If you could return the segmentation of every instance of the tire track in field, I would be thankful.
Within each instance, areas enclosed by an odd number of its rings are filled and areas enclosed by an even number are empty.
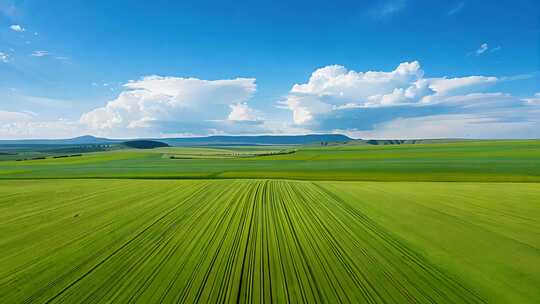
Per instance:
[[[396,238],[383,227],[373,221],[332,192],[318,184],[313,183],[321,192],[330,197],[339,204],[343,211],[358,219],[357,223],[362,225],[365,229],[384,242],[383,246],[397,251],[401,256],[401,260],[394,264],[396,270],[406,277],[407,275],[400,270],[403,262],[414,265],[413,270],[416,272],[415,281],[419,280],[429,287],[429,290],[424,290],[421,286],[414,284],[412,279],[407,282],[430,302],[437,302],[444,300],[457,299],[457,303],[486,303],[486,301],[468,287],[463,285],[415,252],[411,249],[403,242]],[[432,297],[432,293],[439,295],[438,299]],[[402,291],[408,290],[401,286]]]
[[[175,210],[179,206],[175,206],[167,211],[162,215],[153,221],[133,237],[116,249],[110,254],[105,257],[99,262],[92,267],[82,275],[66,286],[62,289],[56,294],[52,297],[48,299],[45,303],[50,303],[67,291],[93,272],[110,259],[131,243],[138,239],[142,235],[149,229]],[[58,278],[52,283],[53,285],[62,280],[69,275],[75,272],[88,263],[108,250],[116,244],[111,244],[111,246],[103,248],[103,249],[97,252],[80,264],[67,273]],[[50,284],[43,288],[38,292],[25,300],[24,303],[32,303],[35,297],[40,295],[46,291],[51,288]],[[174,192],[174,188],[173,190],[168,192]],[[200,191],[203,189],[199,189],[196,191]]]
[[[166,249],[179,225],[191,212],[193,206],[188,203],[193,203],[192,197],[196,197],[199,193],[193,193],[190,197],[177,203],[178,208],[182,207],[186,208],[181,216],[175,217],[172,216],[173,210],[159,222],[165,226],[158,230],[158,234],[152,238],[143,238],[142,235],[136,245],[139,247],[150,245],[137,255],[129,255],[123,260],[124,264],[128,264],[128,266],[122,268],[123,275],[137,272],[138,268],[152,257],[156,257],[161,252]],[[160,259],[157,267],[155,267],[153,272],[143,279],[143,286],[139,286],[136,293],[132,294],[132,298],[136,297],[137,293],[142,293],[151,282],[153,278],[163,265],[164,260]],[[113,288],[116,277],[110,277],[102,283],[98,289],[107,291],[103,294],[107,293]],[[114,258],[120,259],[125,255],[133,250],[127,247]],[[96,299],[89,296],[86,300],[89,304]],[[164,218],[173,218],[171,223],[165,223]],[[153,230],[158,223],[150,228]],[[148,229],[144,234],[150,234]]]
[[[127,264],[131,271],[123,269],[123,272],[128,274],[132,277],[123,285],[123,288],[137,286],[136,290],[127,301],[132,302],[139,295],[145,292],[159,273],[166,263],[168,258],[172,256],[178,248],[178,246],[174,246],[173,241],[174,236],[178,233],[188,219],[198,212],[206,213],[211,204],[197,204],[199,198],[204,199],[199,195],[202,193],[194,193],[192,196],[181,202],[175,204],[181,204],[177,210],[167,216],[167,220],[162,221],[161,226],[153,228],[154,232],[151,234],[158,234],[150,238],[141,238],[136,247],[144,247],[144,249],[138,251],[136,255],[127,255],[126,259],[122,259],[122,264]],[[141,271],[141,267],[153,260],[158,260],[158,265],[152,269],[150,273],[140,280],[137,274]],[[110,290],[110,284],[104,282],[101,287]],[[219,193],[209,192],[205,191],[204,195],[219,195]],[[117,297],[120,296],[120,292],[116,291]],[[131,249],[127,248],[123,251],[131,251]],[[120,255],[117,259],[121,259]]]
[[[29,269],[32,271],[34,276],[41,273],[34,270],[35,266],[39,266],[41,264],[47,263],[48,256],[46,257],[40,256],[34,253],[31,257],[32,259],[20,265],[10,272],[3,274],[2,279],[0,284],[0,288],[2,288],[8,284],[17,284],[17,282],[9,282],[15,274],[26,271]],[[72,239],[62,245],[68,246],[89,235],[98,232],[103,229],[107,228],[107,225],[100,227],[98,231],[85,231],[82,235],[75,239]],[[44,239],[39,238],[38,241],[31,244],[33,246],[25,246],[24,250],[17,253],[21,254],[32,249],[41,244]],[[46,235],[51,234],[47,230],[43,231],[43,229],[38,232]],[[83,199],[81,202],[85,202],[89,200],[84,196],[77,195]],[[72,199],[68,200],[69,205],[73,204]],[[122,189],[117,187],[113,187],[113,189]],[[41,272],[47,271],[46,267]],[[101,193],[106,193],[110,191],[105,191]],[[37,203],[41,204],[43,202],[40,201]],[[53,247],[52,249],[56,250],[57,248]],[[9,257],[3,256],[4,259]],[[55,222],[54,224],[59,224]],[[56,238],[56,235],[53,236]]]

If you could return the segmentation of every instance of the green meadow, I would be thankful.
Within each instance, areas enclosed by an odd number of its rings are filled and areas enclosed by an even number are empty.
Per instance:
[[[486,141],[378,146],[374,145],[217,147],[213,148],[166,148],[85,153],[79,156],[18,161],[7,158],[0,163],[0,303],[384,303],[540,303],[540,140],[525,141]]]

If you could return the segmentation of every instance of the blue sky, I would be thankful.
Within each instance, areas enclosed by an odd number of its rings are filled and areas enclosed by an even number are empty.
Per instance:
[[[540,3],[532,0],[497,1],[488,5],[483,1],[429,1],[397,0],[364,1],[168,1],[23,1],[0,0],[0,138],[20,138],[67,137],[89,134],[112,137],[183,136],[218,134],[293,134],[335,132],[366,138],[419,138],[436,137],[521,138],[540,137]]]

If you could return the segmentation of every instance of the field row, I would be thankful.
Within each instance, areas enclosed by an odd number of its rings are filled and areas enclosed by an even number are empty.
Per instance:
[[[540,189],[536,184],[300,182],[272,180],[162,181],[126,180],[67,180],[60,183],[53,181],[5,181],[0,183],[0,303],[91,303],[114,302],[165,303],[266,302],[388,303],[438,303],[533,302],[540,298],[534,287],[540,285],[540,225],[538,221]],[[477,196],[482,193],[489,193],[484,200]]]

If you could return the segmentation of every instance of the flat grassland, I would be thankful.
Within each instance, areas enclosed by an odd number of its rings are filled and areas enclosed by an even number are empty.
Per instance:
[[[0,162],[0,303],[157,303],[276,302],[341,303],[540,303],[540,141],[491,141],[485,142],[391,146],[180,148],[163,148],[146,151],[127,150],[84,154],[80,157]]]

